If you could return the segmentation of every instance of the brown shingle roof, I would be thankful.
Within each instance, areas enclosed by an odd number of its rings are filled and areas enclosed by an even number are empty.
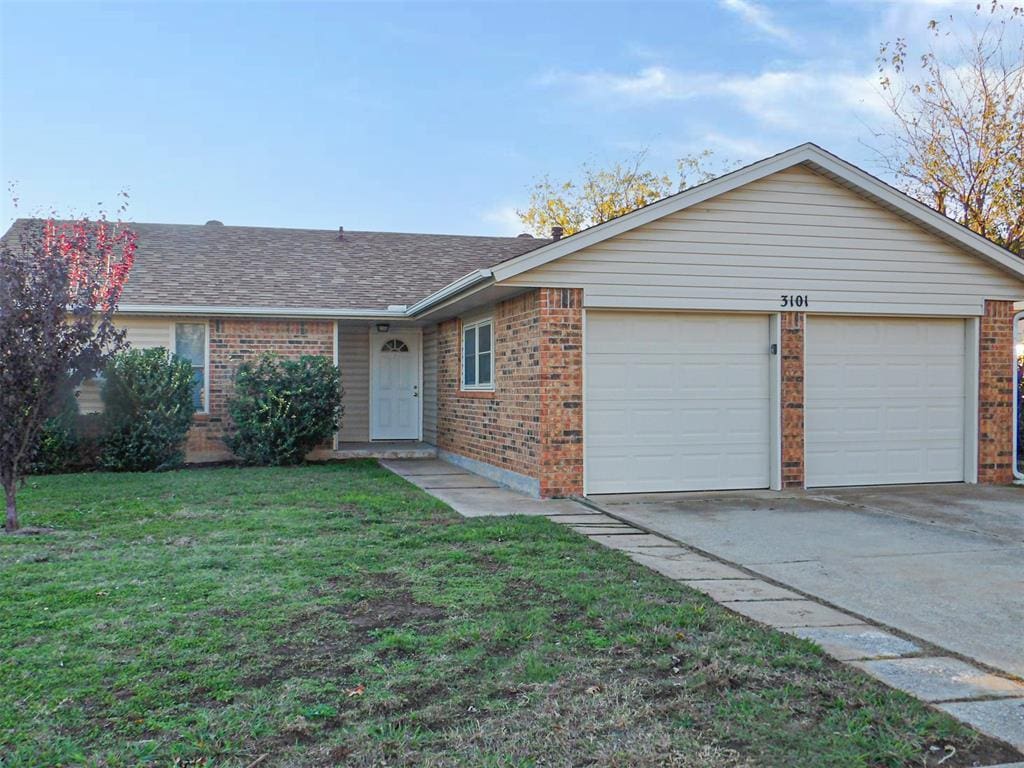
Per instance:
[[[477,269],[486,268],[544,245],[546,239],[347,231],[340,241],[336,230],[293,229],[212,225],[129,223],[138,236],[137,258],[121,299],[121,305],[148,305],[352,309],[386,309],[388,305],[412,304]],[[29,222],[17,221],[8,236]]]

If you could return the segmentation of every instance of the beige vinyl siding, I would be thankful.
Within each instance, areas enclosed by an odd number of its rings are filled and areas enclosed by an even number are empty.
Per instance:
[[[339,439],[343,442],[363,442],[369,440],[369,385],[370,377],[369,328],[339,325],[338,362],[342,379],[344,411]]]
[[[438,368],[437,353],[437,326],[424,329],[423,334],[423,409],[422,424],[423,440],[432,444],[436,444],[437,414],[437,372]]]
[[[163,347],[169,350],[173,348],[173,334],[174,320],[170,318],[134,317],[118,317],[117,326],[126,330],[126,339],[133,349],[145,349],[157,347]],[[79,387],[78,394],[79,409],[81,413],[99,413],[104,409],[100,394],[101,387],[99,379],[89,379]]]
[[[807,296],[807,312],[945,315],[981,315],[984,299],[1021,299],[1024,285],[1015,278],[843,186],[803,167],[793,167],[584,249],[507,280],[504,284],[555,287],[583,287],[587,307],[618,307],[779,311],[783,294]]]

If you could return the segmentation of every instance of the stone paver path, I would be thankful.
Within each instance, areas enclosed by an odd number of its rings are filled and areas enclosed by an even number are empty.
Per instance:
[[[627,522],[573,500],[534,500],[445,462],[436,460],[382,461],[383,465],[445,502],[465,516],[526,514],[542,515],[612,549],[619,550],[637,562],[714,599],[728,609],[779,630],[812,641],[830,655],[943,710],[981,731],[1024,751],[1024,683],[956,659],[913,638],[904,637],[757,576],[743,568],[706,555],[669,538],[644,531]],[[1024,768],[1022,762],[997,768]]]

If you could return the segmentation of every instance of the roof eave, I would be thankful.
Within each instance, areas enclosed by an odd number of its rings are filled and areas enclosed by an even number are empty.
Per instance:
[[[365,319],[370,320],[384,318],[403,319],[417,317],[472,288],[478,288],[488,281],[493,282],[491,270],[481,269],[470,273],[447,285],[413,305],[402,309],[336,308],[313,308],[207,305],[131,304],[121,304],[118,311],[123,314],[201,316],[228,316],[341,319]]]
[[[486,281],[494,282],[492,270],[486,269],[480,269],[468,274],[444,287],[408,308],[407,312],[409,317],[419,317],[438,305],[472,288],[478,288]]]
[[[128,304],[122,304],[117,308],[120,314],[199,316],[232,316],[333,319],[358,319],[403,318],[408,316],[407,310],[389,310],[349,308],[300,308],[278,307],[206,305]]]

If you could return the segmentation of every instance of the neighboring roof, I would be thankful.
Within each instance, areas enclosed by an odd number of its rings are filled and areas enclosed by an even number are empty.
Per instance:
[[[213,307],[343,312],[354,309],[387,310],[389,305],[411,305],[474,271],[513,258],[549,242],[544,239],[351,231],[345,230],[341,239],[337,230],[291,229],[241,226],[128,223],[138,236],[136,259],[120,303],[124,311],[139,307]],[[18,220],[11,231],[27,225],[29,220]]]
[[[963,226],[871,175],[812,143],[806,143],[663,199],[639,209],[548,244],[523,255],[493,266],[491,272],[496,283],[639,227],[788,168],[802,164],[861,194],[865,197],[1024,280],[1024,259]]]

